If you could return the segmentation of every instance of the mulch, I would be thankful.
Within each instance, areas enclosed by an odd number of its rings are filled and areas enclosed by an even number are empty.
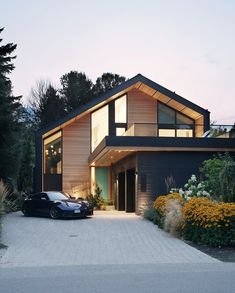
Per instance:
[[[199,245],[194,243],[190,241],[185,241],[187,244],[195,248],[212,257],[224,262],[235,262],[235,246],[231,247],[209,247],[205,245]]]

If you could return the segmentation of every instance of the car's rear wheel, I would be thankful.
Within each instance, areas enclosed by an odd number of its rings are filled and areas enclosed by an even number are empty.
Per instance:
[[[50,217],[53,219],[58,219],[59,217],[59,213],[57,209],[55,208],[57,207],[52,207],[50,210]]]

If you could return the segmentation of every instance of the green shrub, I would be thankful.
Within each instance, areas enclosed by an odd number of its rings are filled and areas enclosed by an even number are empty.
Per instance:
[[[90,205],[94,208],[101,209],[105,204],[105,202],[102,196],[101,195],[102,191],[97,184],[95,191],[95,194],[93,195],[91,194],[86,197],[86,198]]]
[[[147,209],[146,209],[144,213],[144,218],[148,220],[153,222],[154,224],[159,226],[161,227],[163,226],[162,219],[161,215],[158,212],[155,208],[151,207]]]
[[[224,166],[219,175],[221,190],[222,196],[222,200],[225,202],[235,202],[235,162],[231,161],[232,162],[228,161],[230,162],[226,162],[225,166]]]
[[[233,160],[229,154],[225,153],[226,154],[219,154],[214,156],[213,159],[205,160],[200,170],[205,177],[206,179],[204,183],[205,183],[206,190],[208,190],[210,194],[211,197],[217,200],[221,200],[221,199],[223,192],[221,189],[221,185],[220,176],[221,170],[223,170],[227,163],[232,162],[233,162]]]

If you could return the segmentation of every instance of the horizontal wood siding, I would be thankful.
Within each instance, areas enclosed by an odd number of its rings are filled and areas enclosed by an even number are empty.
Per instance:
[[[200,137],[203,136],[204,132],[204,117],[202,116],[196,120],[195,121],[195,135],[196,137]]]
[[[86,186],[89,185],[89,173],[88,158],[90,154],[90,115],[86,115],[77,121],[63,129],[63,170],[62,168],[63,176],[63,191],[68,192],[76,191],[81,189],[81,193],[85,192]]]
[[[136,89],[132,89],[132,90],[128,92],[128,128],[134,123],[157,123],[157,100],[152,97]]]

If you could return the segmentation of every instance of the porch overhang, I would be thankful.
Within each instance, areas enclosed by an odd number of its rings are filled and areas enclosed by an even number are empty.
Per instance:
[[[110,166],[115,163],[127,156],[133,153],[141,151],[158,152],[171,152],[184,151],[207,152],[235,152],[235,138],[228,139],[224,138],[188,138],[172,137],[168,138],[164,137],[150,137],[106,136],[102,141],[91,154],[88,159],[89,166]]]

